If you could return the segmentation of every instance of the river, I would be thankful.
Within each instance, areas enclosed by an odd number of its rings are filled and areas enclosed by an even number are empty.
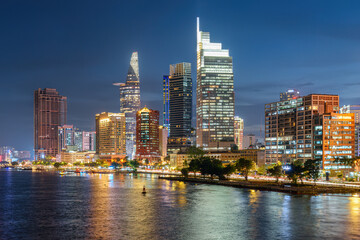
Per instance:
[[[40,172],[5,170],[0,170],[0,239],[207,239],[360,239],[360,197],[341,195],[300,196],[274,192],[259,191],[212,185],[192,184],[158,179],[157,175],[145,174],[86,174],[61,176],[54,172]],[[146,195],[140,194],[145,184],[147,191]]]

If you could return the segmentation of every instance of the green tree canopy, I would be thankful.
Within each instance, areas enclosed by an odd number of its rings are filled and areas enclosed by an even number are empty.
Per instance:
[[[237,170],[243,175],[244,175],[246,182],[248,179],[248,175],[253,168],[254,170],[255,164],[252,160],[244,159],[246,158],[241,158],[236,161],[236,165],[235,165]]]

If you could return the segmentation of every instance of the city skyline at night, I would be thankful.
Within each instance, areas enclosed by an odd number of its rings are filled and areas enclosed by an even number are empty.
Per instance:
[[[276,101],[278,94],[292,88],[296,88],[304,95],[315,93],[339,94],[340,98],[340,106],[350,104],[358,104],[359,100],[356,94],[358,86],[357,80],[360,73],[357,69],[359,45],[356,41],[359,37],[355,26],[360,21],[355,6],[347,3],[340,4],[334,1],[326,1],[326,8],[323,8],[325,2],[310,3],[306,1],[290,3],[283,1],[275,6],[264,1],[260,4],[231,2],[221,5],[221,11],[217,11],[221,3],[199,1],[186,4],[191,7],[186,9],[176,3],[171,3],[169,8],[177,8],[186,14],[180,21],[170,16],[160,2],[155,4],[151,9],[164,13],[158,18],[146,21],[148,4],[132,3],[131,8],[137,7],[141,16],[135,21],[124,21],[130,15],[123,10],[121,3],[110,3],[99,6],[90,1],[86,4],[74,3],[65,21],[60,12],[69,10],[69,3],[49,3],[41,2],[35,3],[13,4],[9,2],[4,5],[2,18],[7,24],[4,29],[4,37],[0,40],[6,48],[2,57],[0,76],[4,84],[1,90],[2,105],[0,110],[6,116],[2,118],[0,144],[13,146],[17,149],[33,150],[33,136],[32,93],[37,88],[54,88],[68,98],[68,122],[84,130],[96,130],[92,119],[95,113],[106,111],[119,112],[118,90],[111,85],[115,82],[123,82],[126,76],[129,58],[132,52],[138,51],[140,68],[142,94],[141,98],[142,106],[146,105],[157,110],[162,110],[162,77],[171,63],[184,61],[192,63],[192,78],[196,80],[196,54],[196,45],[194,41],[196,37],[196,27],[195,20],[198,15],[201,19],[203,28],[213,33],[214,42],[222,42],[225,49],[231,49],[234,65],[235,113],[243,118],[246,126],[245,133],[262,134],[264,124],[263,109],[265,103]],[[171,26],[177,26],[177,36],[166,35],[168,40],[163,37]],[[89,14],[93,15],[93,20],[84,21],[79,18],[90,19]],[[13,120],[19,124],[12,124]]]

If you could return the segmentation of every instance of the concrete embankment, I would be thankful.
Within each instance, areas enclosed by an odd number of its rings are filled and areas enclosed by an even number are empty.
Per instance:
[[[330,193],[333,194],[339,194],[360,193],[360,188],[354,188],[331,186],[322,186],[304,185],[298,184],[300,185],[282,184],[273,182],[259,181],[242,181],[220,180],[216,180],[200,178],[169,177],[159,176],[159,179],[163,179],[175,181],[180,181],[193,183],[206,184],[218,185],[234,187],[240,188],[244,188],[257,190],[282,192],[294,194],[302,194],[313,195]]]

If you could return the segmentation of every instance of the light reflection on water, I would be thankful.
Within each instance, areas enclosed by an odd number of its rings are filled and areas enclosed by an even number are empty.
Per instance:
[[[8,171],[0,171],[0,239],[314,239],[319,238],[340,239],[353,239],[360,238],[360,196],[327,195],[315,196],[298,196],[281,193],[249,190],[226,187],[159,180],[156,175],[146,174],[84,174],[63,176],[53,173],[40,173]],[[145,184],[147,191],[145,196],[140,193]]]

